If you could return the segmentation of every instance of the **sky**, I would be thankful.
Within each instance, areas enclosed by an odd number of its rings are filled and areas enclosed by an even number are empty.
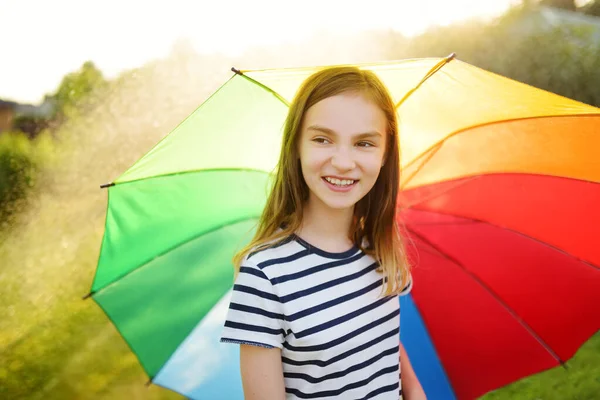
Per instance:
[[[354,2],[347,0],[194,0],[145,0],[0,0],[0,24],[4,33],[0,54],[0,98],[27,103],[39,103],[45,94],[55,91],[64,75],[79,68],[87,59],[92,61],[110,79],[124,70],[140,66],[153,59],[167,56],[177,39],[189,39],[199,53],[219,52],[228,55],[238,55],[251,46],[277,44],[289,41],[299,41],[317,31],[330,30],[340,33],[352,33],[373,29],[392,29],[406,35],[418,34],[433,24],[444,25],[471,17],[492,17],[504,11],[517,0],[376,0]]]

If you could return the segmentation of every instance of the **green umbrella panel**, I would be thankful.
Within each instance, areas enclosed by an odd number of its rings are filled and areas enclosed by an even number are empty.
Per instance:
[[[230,289],[233,276],[231,260],[233,253],[250,239],[265,202],[270,182],[270,174],[276,165],[287,108],[287,103],[269,90],[240,74],[236,74],[150,151],[108,187],[108,206],[103,239],[96,272],[90,294],[112,321],[133,351],[150,377],[154,377],[181,342],[219,299]]]

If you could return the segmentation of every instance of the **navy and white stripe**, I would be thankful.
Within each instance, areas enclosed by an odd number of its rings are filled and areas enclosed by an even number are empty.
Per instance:
[[[311,245],[296,235],[279,246],[255,252],[245,259],[233,287],[230,305],[221,339],[222,342],[251,344],[270,348],[277,347],[281,349],[287,399],[401,399],[399,337],[400,312],[398,296],[382,297],[382,275],[376,271],[377,265],[373,258],[356,247],[344,252],[336,253],[327,252]],[[412,287],[412,282],[403,293],[408,293]]]

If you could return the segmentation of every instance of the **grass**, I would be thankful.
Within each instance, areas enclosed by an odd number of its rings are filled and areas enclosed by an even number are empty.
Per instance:
[[[61,162],[48,164],[38,177],[37,183],[24,208],[19,211],[9,227],[0,231],[0,359],[0,399],[48,399],[93,398],[172,399],[182,397],[156,386],[145,387],[147,379],[136,358],[97,305],[91,300],[81,300],[90,290],[103,233],[106,208],[106,192],[98,186],[117,177],[192,110],[213,87],[185,76],[181,71],[170,71],[183,74],[180,86],[167,87],[168,81],[159,73],[128,78],[126,84],[104,101],[104,106],[90,114],[64,124],[56,135],[60,145],[53,149],[52,158]],[[148,99],[147,92],[163,92],[161,97]],[[194,88],[194,96],[182,94],[191,92],[188,83]],[[171,109],[169,113],[160,112],[164,106]]]
[[[512,384],[485,395],[480,400],[503,400],[508,399],[531,400],[552,400],[556,399],[581,400],[595,400],[599,398],[600,390],[600,333],[597,333],[579,349],[573,358],[566,363],[566,367],[558,367],[520,380]]]

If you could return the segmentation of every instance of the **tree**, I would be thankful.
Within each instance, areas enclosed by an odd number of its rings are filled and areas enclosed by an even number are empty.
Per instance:
[[[600,0],[593,0],[581,8],[580,11],[581,11],[586,14],[598,17],[600,17]]]
[[[541,0],[540,3],[541,5],[559,8],[575,11],[577,10],[577,6],[576,5],[575,0]]]
[[[93,62],[88,61],[83,64],[80,70],[67,74],[62,80],[56,92],[50,98],[55,102],[57,115],[60,119],[66,116],[72,116],[72,114],[91,107],[95,106],[97,97],[103,89],[107,88],[108,83],[104,78],[102,72],[97,68]]]

